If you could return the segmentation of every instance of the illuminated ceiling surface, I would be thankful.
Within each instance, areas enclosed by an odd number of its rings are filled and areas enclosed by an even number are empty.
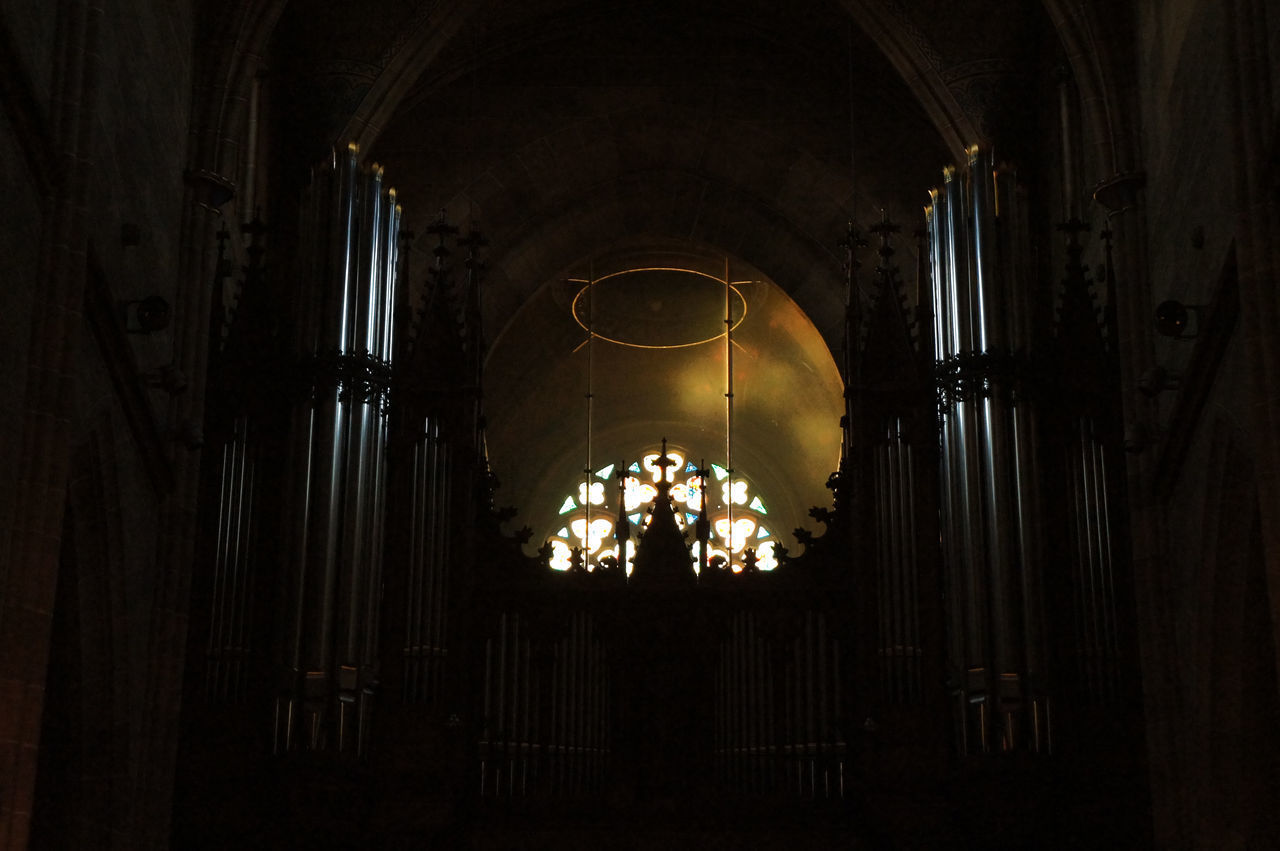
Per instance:
[[[590,360],[593,398],[591,456],[592,469],[611,463],[635,461],[637,453],[665,436],[690,453],[690,460],[725,463],[725,256],[693,251],[624,251],[582,261],[539,288],[495,339],[486,367],[489,457],[502,484],[496,499],[521,510],[512,525],[533,528],[532,550],[557,526],[557,509],[587,464],[587,373]],[[775,525],[795,550],[788,531],[798,526],[812,527],[808,508],[831,503],[825,481],[839,461],[842,384],[829,348],[813,324],[781,288],[758,270],[731,258],[728,264],[734,347],[733,463],[769,504]],[[593,344],[587,347],[587,323],[597,332]]]

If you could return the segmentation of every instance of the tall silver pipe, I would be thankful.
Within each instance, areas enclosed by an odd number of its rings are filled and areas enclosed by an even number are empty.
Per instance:
[[[906,542],[906,553],[908,561],[907,597],[908,601],[907,622],[909,649],[909,685],[908,694],[910,702],[918,702],[922,696],[921,669],[921,646],[919,616],[919,557],[917,546],[916,514],[918,503],[915,489],[916,471],[913,448],[908,442],[905,447],[905,472],[907,513]]]
[[[825,773],[829,748],[831,723],[829,712],[829,689],[830,685],[828,651],[826,632],[825,616],[820,613],[815,617],[815,664],[818,674],[817,701],[818,705],[817,718],[817,734],[816,739],[819,757],[823,759],[823,768]],[[823,796],[827,796],[828,790],[824,776]]]
[[[891,663],[888,655],[889,641],[889,609],[888,576],[891,560],[890,521],[891,503],[889,492],[887,446],[878,445],[873,449],[876,501],[875,507],[877,524],[876,544],[877,556],[877,648],[879,656],[879,672],[882,690],[886,695],[892,692]]]
[[[891,564],[892,568],[891,591],[893,611],[891,647],[894,676],[893,699],[898,702],[905,701],[905,686],[906,610],[907,606],[906,591],[907,572],[911,569],[906,558],[906,518],[911,508],[906,502],[905,470],[902,461],[902,441],[899,425],[895,417],[889,424],[889,473],[891,488],[890,504],[891,522],[890,532],[892,545]]]
[[[430,464],[430,485],[428,526],[430,535],[425,567],[427,595],[424,630],[429,663],[427,686],[430,691],[428,699],[435,700],[438,693],[444,638],[442,618],[447,545],[449,476],[447,449],[441,439],[439,422],[432,420],[428,439]]]
[[[957,688],[957,708],[968,720],[957,727],[962,749],[971,749],[966,727],[979,737],[974,743],[982,748],[1015,746],[1031,695],[1028,684],[1040,678],[1043,654],[1043,618],[1040,611],[1039,514],[1036,492],[1034,417],[1018,396],[1016,365],[1033,343],[1027,297],[1026,227],[1013,171],[997,166],[989,150],[970,149],[965,171],[945,170],[943,187],[933,193],[928,214],[933,269],[935,329],[942,409],[940,490],[945,569],[950,678]],[[894,640],[904,648],[915,648],[914,557],[906,530],[914,525],[909,502],[902,502],[899,518],[904,531],[898,565],[901,571]],[[913,486],[909,472],[899,478],[905,494]],[[896,458],[908,451],[898,445]],[[996,723],[1003,725],[997,741]],[[914,658],[903,667],[913,670]]]
[[[1103,556],[1104,622],[1107,626],[1107,642],[1106,649],[1109,666],[1108,699],[1115,700],[1119,698],[1120,678],[1120,642],[1117,615],[1116,587],[1114,575],[1114,556],[1112,550],[1113,533],[1108,494],[1108,471],[1106,447],[1101,441],[1095,439],[1093,443],[1097,465],[1097,478],[1099,494],[1099,545]]]
[[[390,315],[380,307],[394,300],[394,271],[384,247],[395,243],[399,217],[392,193],[383,190],[380,170],[364,171],[358,166],[358,150],[353,146],[314,176],[308,208],[315,217],[304,225],[304,242],[311,257],[311,273],[299,301],[299,353],[313,374],[310,400],[297,406],[292,441],[294,453],[287,515],[291,524],[289,592],[296,604],[285,626],[285,663],[293,681],[286,689],[288,708],[277,716],[293,720],[284,734],[285,746],[294,746],[293,722],[307,726],[309,747],[360,752],[367,727],[376,659],[377,593],[380,585],[386,422],[382,405],[390,359],[385,344]]]
[[[1091,521],[1093,511],[1087,440],[1084,431],[1087,424],[1082,420],[1077,422],[1075,439],[1069,450],[1072,456],[1073,488],[1076,494],[1074,524],[1077,528],[1077,594],[1079,601],[1077,616],[1084,636],[1084,645],[1082,657],[1086,690],[1096,698],[1100,687],[1099,653],[1100,633],[1098,618],[1098,589],[1096,580],[1097,568],[1095,561],[1094,532]]]

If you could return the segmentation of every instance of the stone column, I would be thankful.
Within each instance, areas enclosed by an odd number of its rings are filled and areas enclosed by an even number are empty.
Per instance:
[[[0,848],[26,848],[33,806],[52,616],[58,577],[69,465],[76,342],[80,336],[86,270],[85,237],[86,203],[94,129],[92,106],[98,81],[97,45],[105,0],[70,0],[60,14],[55,54],[61,73],[55,80],[51,127],[58,175],[51,175],[51,188],[40,211],[40,273],[36,282],[20,439],[10,457],[17,466],[15,511],[7,551],[0,556],[0,694]]]

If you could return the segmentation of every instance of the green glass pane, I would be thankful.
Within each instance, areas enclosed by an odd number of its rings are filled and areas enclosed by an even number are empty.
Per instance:
[[[771,533],[767,529],[766,527],[760,526],[758,529],[756,537],[760,539],[768,537]]]
[[[569,531],[567,527],[563,527],[555,534],[559,537],[568,539],[569,535]]]
[[[724,480],[728,475],[728,471],[723,467],[713,463],[712,465],[712,469],[717,480]]]
[[[568,496],[565,500],[558,513],[562,515],[575,509],[578,506],[572,496]]]
[[[613,472],[615,466],[614,464],[610,464],[596,472],[597,477],[607,480]]]
[[[768,512],[758,496],[751,501],[751,502],[749,507],[754,510],[762,514],[767,514]]]

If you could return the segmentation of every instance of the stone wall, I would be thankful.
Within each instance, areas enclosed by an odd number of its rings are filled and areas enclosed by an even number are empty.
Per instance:
[[[0,243],[5,259],[5,281],[0,293],[4,369],[0,441],[11,453],[0,471],[0,627],[5,647],[0,666],[0,847],[42,847],[164,847],[168,826],[155,820],[145,778],[172,759],[173,741],[154,741],[156,589],[164,569],[157,558],[162,504],[171,488],[170,455],[177,450],[164,436],[168,395],[147,384],[146,375],[174,360],[170,331],[135,335],[136,308],[126,303],[156,294],[172,305],[187,282],[179,280],[180,220],[191,100],[195,3],[142,0],[101,3],[4,4],[0,33],[12,48],[0,112],[0,169],[7,194]],[[55,598],[62,609],[53,666],[48,666]],[[64,567],[71,585],[57,589],[60,565]],[[41,718],[56,735],[40,742]],[[45,713],[44,690],[60,697]]]

